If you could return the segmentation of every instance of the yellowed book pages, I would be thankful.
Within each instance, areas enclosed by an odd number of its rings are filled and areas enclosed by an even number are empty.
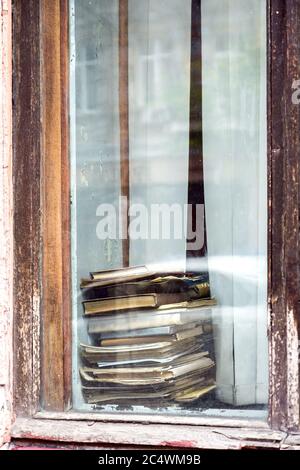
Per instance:
[[[140,337],[134,338],[122,338],[110,339],[102,340],[100,343],[101,347],[118,346],[124,346],[145,345],[153,343],[157,343],[158,344],[161,342],[166,343],[170,345],[175,340],[170,336],[165,335],[167,336]]]
[[[112,312],[117,311],[134,309],[143,308],[153,308],[157,307],[157,296],[154,294],[140,294],[142,295],[134,296],[121,297],[98,299],[100,300],[87,301],[83,303],[84,307],[84,311],[85,315],[91,315]]]
[[[217,305],[216,300],[213,298],[202,298],[204,299],[199,299],[170,304],[159,306],[158,311],[166,311],[174,309],[190,309],[202,307],[208,307]]]
[[[152,383],[161,383],[167,380],[169,380],[198,371],[200,377],[203,372],[208,370],[214,366],[214,362],[208,357],[203,357],[189,363],[173,367],[172,366],[164,367],[156,367],[148,368],[150,367],[129,368],[98,369],[83,367],[85,368],[80,368],[80,374],[86,381],[95,382],[93,381],[106,382],[123,383],[127,382],[139,384]]]
[[[189,390],[183,391],[180,392],[175,394],[175,397],[174,397],[177,402],[189,402],[194,401],[200,398],[206,394],[210,392],[216,388],[216,385],[208,385],[208,386],[190,391]]]
[[[144,345],[153,343],[166,342],[170,344],[179,341],[191,338],[192,337],[200,336],[203,332],[203,328],[204,327],[200,326],[193,329],[187,330],[180,332],[175,333],[171,335],[151,336],[147,337],[125,338],[106,339],[101,341],[100,345],[104,347],[107,346],[132,345],[137,345],[142,344]]]
[[[99,334],[109,332],[117,332],[130,330],[169,326],[173,327],[178,326],[182,326],[192,322],[202,323],[211,321],[211,308],[208,306],[204,306],[200,308],[177,308],[159,309],[151,311],[143,311],[115,314],[108,316],[101,315],[89,319],[88,330],[89,334]]]
[[[113,353],[117,354],[122,353],[145,352],[152,352],[150,351],[169,349],[173,342],[158,342],[146,344],[121,345],[111,346],[94,346],[86,345],[81,343],[80,346],[81,350],[87,355],[92,354],[102,354]],[[186,345],[186,346],[190,345],[191,341],[186,341],[182,346]]]
[[[146,309],[152,308],[160,311],[181,308],[191,308],[207,306],[211,306],[216,304],[215,300],[210,298],[202,299],[190,300],[192,290],[179,293],[169,293],[165,294],[161,293],[154,293],[133,295],[104,298],[85,301],[83,303],[85,316],[118,312],[127,310]]]
[[[110,281],[118,279],[127,279],[129,278],[134,279],[134,278],[151,274],[151,271],[145,266],[136,266],[132,267],[101,271],[91,273],[91,279],[96,280],[108,280]]]

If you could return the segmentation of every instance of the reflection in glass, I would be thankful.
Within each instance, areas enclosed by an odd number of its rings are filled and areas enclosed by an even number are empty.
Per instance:
[[[73,353],[73,400],[76,409],[153,411],[198,414],[206,409],[229,408],[231,416],[246,407],[246,415],[259,416],[267,401],[267,338],[266,334],[267,302],[266,284],[267,276],[266,71],[266,18],[264,1],[217,0],[92,0],[70,0],[70,26],[72,203],[73,281],[74,304]]]

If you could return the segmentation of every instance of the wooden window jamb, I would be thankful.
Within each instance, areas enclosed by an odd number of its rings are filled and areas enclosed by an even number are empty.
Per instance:
[[[41,0],[40,5],[41,23],[41,82],[42,140],[41,164],[42,170],[42,249],[43,253],[42,268],[42,308],[41,327],[43,348],[41,358],[41,401],[44,409],[63,410],[70,405],[71,397],[71,333],[70,323],[71,319],[70,254],[70,189],[68,135],[68,89],[68,0]]]
[[[299,189],[300,125],[300,106],[292,103],[293,81],[300,78],[300,2],[292,0],[269,0],[268,56],[268,138],[269,156],[268,160],[269,176],[269,353],[270,360],[269,409],[269,422],[274,429],[299,429],[299,386],[298,345],[299,297],[300,288],[299,261]]]
[[[15,410],[21,414],[34,414],[42,404],[43,408],[61,411],[70,408],[71,390],[71,338],[70,315],[71,311],[70,286],[70,208],[68,130],[68,0],[15,0],[13,7],[14,79],[14,195],[15,243],[14,258],[15,326],[14,330],[15,350]]]
[[[19,414],[31,415],[39,406],[40,381],[39,370],[40,335],[39,335],[41,290],[40,275],[41,246],[40,195],[40,181],[41,173],[40,169],[41,141],[40,106],[40,23],[39,4],[34,0],[21,1],[15,0],[13,4],[13,173],[14,195],[14,375],[14,403],[15,411]]]

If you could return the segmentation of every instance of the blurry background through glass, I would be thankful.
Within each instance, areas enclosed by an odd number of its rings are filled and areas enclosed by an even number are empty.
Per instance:
[[[197,414],[222,412],[230,416],[264,417],[268,394],[267,292],[267,162],[266,137],[266,3],[258,0],[70,0],[70,102],[72,182],[73,362],[73,404],[76,409]],[[116,234],[124,222],[120,196],[127,196],[133,211],[125,223],[125,232],[141,206],[150,214],[152,208],[162,204],[182,209],[182,234],[151,236],[151,226],[146,237],[131,237],[128,243],[112,233],[104,240],[99,234],[104,204],[113,206],[117,212]],[[184,308],[192,318],[185,322],[176,305],[177,324],[160,323],[165,329],[145,333],[146,327],[158,328],[156,321],[145,324],[147,314],[150,319],[162,313],[151,310],[149,304],[143,311],[110,309],[95,306],[95,299],[145,293],[173,294],[172,299],[196,302],[210,297],[216,300],[199,309],[199,321],[193,308]],[[152,275],[142,277],[126,291],[125,286],[95,285],[90,278],[80,287],[81,279],[100,271],[123,267],[128,263],[130,267],[146,265]],[[203,248],[191,254],[187,248],[189,213],[186,205],[205,202],[205,236]],[[190,289],[201,285],[198,299],[190,298]],[[161,274],[177,274],[161,282]],[[138,346],[131,338],[140,336]],[[111,340],[122,340],[117,347]],[[165,355],[165,363],[157,361]]]

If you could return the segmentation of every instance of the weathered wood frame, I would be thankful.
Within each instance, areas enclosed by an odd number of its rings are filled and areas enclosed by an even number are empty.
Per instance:
[[[299,376],[298,353],[299,323],[299,283],[300,279],[299,268],[299,192],[300,120],[299,105],[293,104],[291,90],[295,79],[300,76],[300,2],[296,0],[271,0],[269,4],[269,25],[268,32],[269,50],[268,78],[269,84],[268,99],[269,185],[269,316],[270,364],[270,424],[279,429],[299,429]]]
[[[299,208],[300,106],[292,103],[292,82],[300,77],[300,0],[268,0],[268,123],[269,227],[269,311],[270,381],[269,423],[239,420],[121,415],[116,416],[75,413],[69,410],[71,397],[70,300],[66,294],[70,291],[69,221],[68,82],[68,0],[14,0],[14,174],[15,260],[14,283],[15,398],[14,403],[17,420],[12,434],[17,438],[28,438],[101,443],[206,447],[221,447],[266,446],[270,447],[299,446],[299,376],[298,353],[299,295]],[[166,423],[163,429],[155,423]],[[173,436],[186,436],[184,441]],[[287,435],[291,432],[296,433],[295,438]]]

